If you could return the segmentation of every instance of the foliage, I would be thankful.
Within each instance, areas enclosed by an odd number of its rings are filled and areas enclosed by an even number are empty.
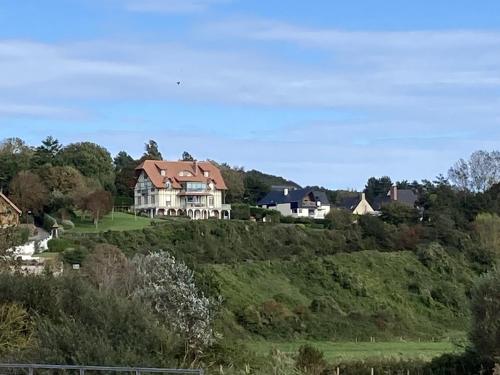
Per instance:
[[[120,151],[114,159],[114,165],[116,178],[115,179],[116,194],[120,197],[129,197],[133,198],[133,194],[134,192],[133,188],[135,180],[135,169],[139,163],[139,162],[133,159],[128,153],[124,151]]]
[[[231,213],[232,219],[237,220],[249,220],[250,216],[250,205],[246,204],[233,204],[231,208]]]
[[[14,227],[10,227],[6,228],[0,228],[0,272],[12,265],[13,261],[13,255],[12,248],[16,246],[20,245],[25,242],[23,236],[23,231],[20,230]]]
[[[0,304],[0,356],[4,356],[27,348],[31,342],[33,327],[32,322],[26,310],[17,304],[13,303],[8,303],[6,304]]]
[[[396,225],[405,224],[417,224],[420,218],[420,214],[418,210],[412,207],[396,202],[391,202],[393,203],[383,205],[381,209],[381,216],[382,220],[390,224]]]
[[[59,253],[64,251],[69,248],[73,248],[74,244],[70,241],[66,239],[60,238],[54,238],[50,240],[49,240],[47,244],[50,252],[55,252]]]
[[[163,160],[161,152],[159,150],[157,142],[153,140],[149,140],[149,142],[145,144],[145,152],[143,155],[142,160]]]
[[[138,284],[135,294],[142,300],[148,302],[165,323],[169,324],[174,330],[178,332],[186,343],[188,352],[195,356],[201,352],[214,341],[214,333],[212,329],[212,324],[214,317],[213,304],[197,288],[194,281],[194,273],[184,264],[175,260],[168,252],[158,252],[134,258],[134,262],[136,266]]]
[[[88,212],[91,216],[95,225],[97,226],[100,219],[101,219],[111,211],[113,207],[112,195],[108,192],[103,190],[98,190],[91,193],[84,198],[80,204],[79,208],[83,211]]]
[[[10,183],[11,198],[24,214],[28,211],[32,211],[36,213],[40,213],[48,199],[47,194],[47,190],[43,184],[39,176],[29,171],[22,171],[15,176]]]
[[[131,281],[134,281],[134,270],[129,263],[129,261],[118,247],[112,245],[100,244],[86,258],[83,264],[83,270],[92,284],[100,290],[113,291],[127,296],[132,288]]]
[[[353,226],[355,219],[353,215],[347,210],[337,209],[332,209],[325,217],[327,224],[328,228],[332,229],[341,230],[346,230]]]
[[[61,165],[75,167],[84,176],[97,180],[104,189],[113,190],[114,177],[113,162],[110,153],[104,148],[96,144],[89,142],[83,142],[66,145],[59,153],[58,158]]]
[[[57,220],[49,214],[45,213],[43,216],[43,227],[46,231],[50,233],[51,232],[54,225],[57,224]]]
[[[482,278],[475,287],[472,294],[472,304],[471,302],[473,320],[470,338],[477,352],[487,358],[500,360],[500,271],[496,270],[491,272]]]
[[[493,184],[500,182],[500,151],[494,151],[490,152],[481,150],[473,153],[470,157],[468,161],[461,159],[455,163],[455,165],[449,169],[448,176],[455,185],[461,189],[475,191],[487,191]]]
[[[369,202],[373,202],[374,199],[379,196],[385,196],[390,189],[392,185],[392,180],[388,176],[384,176],[379,178],[373,177],[369,178],[365,187],[364,193],[366,194],[366,198]]]
[[[475,228],[479,236],[479,239],[483,250],[491,254],[492,258],[497,260],[499,267],[500,265],[500,217],[496,214],[483,213],[483,214],[478,215],[475,221]]]
[[[191,154],[189,152],[185,151],[182,153],[181,160],[184,161],[193,161],[195,160]]]
[[[21,171],[29,169],[30,162],[33,152],[31,148],[26,145],[24,141],[18,138],[8,138],[0,142],[0,188],[3,189],[4,193],[9,193],[9,185],[12,179]]]
[[[41,145],[35,148],[35,150],[31,162],[32,167],[35,169],[42,167],[53,165],[57,164],[57,157],[62,147],[58,140],[51,136],[48,136],[43,140]]]
[[[327,364],[321,351],[310,345],[304,345],[299,348],[299,352],[296,359],[296,366],[302,373],[310,375],[321,375]]]

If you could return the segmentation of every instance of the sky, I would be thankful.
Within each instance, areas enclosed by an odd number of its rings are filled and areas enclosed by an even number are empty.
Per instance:
[[[361,189],[369,177],[388,175],[394,180],[432,179],[447,170],[458,158],[466,158],[477,149],[500,149],[500,2],[496,0],[342,1],[309,0],[0,0],[0,138],[19,137],[34,146],[51,134],[64,144],[88,140],[105,146],[113,155],[124,149],[136,158],[143,154],[145,141],[155,139],[165,159],[177,160],[185,149],[200,160],[209,159],[284,176],[303,185],[319,185],[334,189]]]

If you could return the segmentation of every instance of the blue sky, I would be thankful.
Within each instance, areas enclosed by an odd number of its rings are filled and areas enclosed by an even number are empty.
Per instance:
[[[283,175],[304,185],[313,184],[336,188],[361,188],[370,176],[390,175],[394,179],[428,179],[445,172],[454,161],[478,149],[499,149],[500,135],[500,1],[473,2],[460,0],[382,1],[183,0],[0,0],[0,138],[19,136],[34,146],[50,133],[65,143],[88,140],[104,145],[114,154],[123,149],[135,156],[142,154],[144,143],[151,138],[157,140],[166,159],[176,159],[186,149],[199,159],[211,159]]]

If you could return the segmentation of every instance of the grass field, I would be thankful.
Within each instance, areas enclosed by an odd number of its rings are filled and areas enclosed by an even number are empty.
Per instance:
[[[275,349],[288,353],[293,353],[297,352],[299,347],[305,344],[311,345],[322,351],[329,362],[339,361],[362,360],[375,358],[394,359],[417,359],[429,361],[433,358],[446,353],[461,351],[461,349],[456,347],[453,343],[448,341],[434,342],[407,342],[403,341],[391,342],[377,342],[373,343],[367,342],[337,342],[315,341],[276,342],[260,341],[255,341],[247,343],[251,349],[260,354],[264,355]]]
[[[113,215],[109,214],[100,220],[97,229],[90,219],[84,220],[80,217],[74,220],[75,228],[68,231],[68,232],[79,233],[91,233],[102,232],[110,230],[115,231],[125,231],[142,229],[149,226],[154,219],[151,219],[126,213],[116,212]]]

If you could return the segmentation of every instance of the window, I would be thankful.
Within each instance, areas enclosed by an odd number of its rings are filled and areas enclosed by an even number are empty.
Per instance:
[[[155,195],[152,195],[151,198],[151,204],[155,204]]]
[[[209,177],[210,174],[209,171],[204,171],[204,177]]]
[[[213,196],[209,196],[208,198],[209,206],[214,206],[214,198]]]
[[[136,199],[136,203],[137,205],[141,205],[141,198],[139,195]]]
[[[186,191],[196,192],[197,191],[202,191],[206,190],[206,185],[205,183],[193,182],[187,182],[186,185]]]
[[[162,169],[160,172],[161,176],[166,176],[166,170]]]
[[[148,203],[148,196],[144,196],[144,204],[147,205]]]

